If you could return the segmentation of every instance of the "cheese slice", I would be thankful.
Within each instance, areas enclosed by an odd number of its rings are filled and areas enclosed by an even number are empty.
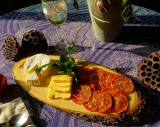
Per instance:
[[[39,67],[45,64],[47,64],[51,62],[51,60],[49,56],[45,54],[38,54],[34,55],[28,59],[27,60],[24,65],[24,67],[26,71],[28,74],[29,76],[35,69],[35,68]],[[49,65],[42,69],[42,72],[40,72],[43,77],[45,77],[50,73],[52,69],[52,65]]]
[[[71,95],[71,92],[57,92],[51,89],[49,89],[48,93],[48,97],[52,99],[59,99],[57,98],[61,99],[62,97],[63,100],[70,99]]]
[[[50,84],[53,84],[54,86],[65,87],[71,87],[72,86],[72,82],[64,82],[56,81],[58,82],[51,80]],[[49,87],[51,87],[50,85]]]
[[[72,82],[72,78],[73,79],[71,75],[53,75],[51,80],[54,80],[52,81],[62,83],[65,82]]]
[[[41,83],[42,77],[40,73],[36,73],[34,70],[26,79],[27,84],[33,86],[37,86],[41,85]]]
[[[71,87],[61,87],[57,86],[53,86],[49,88],[55,91],[66,92],[70,92],[71,91]]]
[[[53,75],[51,78],[50,85],[49,83],[48,90],[48,97],[52,99],[58,98],[61,99],[59,98],[64,99],[70,99],[71,95],[72,82],[73,78],[71,75],[67,75],[57,74],[58,75]]]

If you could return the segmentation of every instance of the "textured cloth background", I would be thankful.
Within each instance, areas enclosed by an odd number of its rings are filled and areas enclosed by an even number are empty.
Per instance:
[[[97,63],[115,70],[127,76],[139,85],[142,86],[150,92],[151,92],[155,99],[158,103],[160,109],[160,93],[147,87],[139,81],[137,74],[137,66],[141,61],[144,57],[155,51],[160,51],[160,13],[155,12],[148,9],[137,6],[134,6],[133,16],[129,20],[128,22],[123,24],[123,30],[121,36],[114,42],[102,42],[96,39],[93,31],[89,13],[87,3],[86,5],[86,0],[77,0],[80,6],[80,10],[75,10],[72,4],[72,0],[67,1],[68,12],[67,19],[65,23],[61,26],[62,33],[65,38],[74,42],[75,46],[71,56],[77,58],[84,59],[93,62]],[[100,125],[95,123],[89,122],[83,120],[77,119],[59,111],[48,105],[43,103],[32,97],[27,94],[22,88],[17,85],[12,76],[12,69],[16,61],[10,61],[4,58],[2,49],[0,48],[0,69],[0,73],[7,77],[8,85],[7,89],[4,94],[0,98],[0,104],[3,104],[14,98],[21,96],[27,95],[31,105],[42,126],[45,127],[107,127],[104,125]],[[0,18],[0,47],[1,47],[3,43],[4,37],[11,34],[16,37],[18,42],[21,44],[22,38],[24,33],[34,29],[38,30],[44,34],[46,38],[51,50],[49,53],[53,55],[61,55],[62,53],[57,52],[52,49],[60,38],[59,34],[58,29],[50,24],[46,19],[43,14],[41,4],[36,5],[21,9],[2,16]],[[139,126],[146,127],[156,127],[160,126],[160,115],[154,120]],[[94,49],[91,47],[95,44],[96,48]],[[12,84],[16,84],[13,87]]]

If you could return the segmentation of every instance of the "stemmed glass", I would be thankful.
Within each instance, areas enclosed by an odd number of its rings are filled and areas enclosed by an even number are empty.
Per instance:
[[[56,43],[55,49],[58,51],[67,51],[67,49],[69,45],[73,45],[73,43],[72,42],[68,40],[64,40],[62,34],[60,27],[65,21],[67,16],[67,6],[65,0],[41,0],[42,2],[42,6],[43,12],[46,18],[52,25],[57,26],[60,32],[60,33],[61,40],[60,41]]]

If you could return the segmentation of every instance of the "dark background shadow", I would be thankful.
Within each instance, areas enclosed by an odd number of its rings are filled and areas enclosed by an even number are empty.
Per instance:
[[[41,3],[41,0],[0,0],[0,16],[7,13],[20,9],[26,7],[37,4]],[[160,12],[159,1],[157,0],[152,0],[152,2],[149,0],[133,0],[133,4],[136,5],[151,9],[152,10],[159,12]],[[78,0],[77,1],[78,3]]]
[[[130,45],[137,45],[141,46],[141,47],[133,49],[124,50],[119,48],[120,49],[115,48],[117,49],[108,48],[104,48],[104,45],[103,45],[97,48],[99,49],[108,50],[113,50],[117,51],[117,50],[121,51],[130,52],[137,55],[145,57],[146,56],[155,51],[159,51],[160,49],[160,27],[159,25],[151,26],[153,25],[147,26],[138,26],[136,23],[135,26],[125,26],[124,24],[122,32],[119,38],[111,43],[116,43]],[[159,23],[160,25],[160,22]]]
[[[37,4],[41,2],[41,0],[0,0],[0,16],[7,13],[20,9],[26,7]]]

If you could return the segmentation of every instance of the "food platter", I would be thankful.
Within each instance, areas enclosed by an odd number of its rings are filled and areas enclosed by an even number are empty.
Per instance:
[[[72,100],[52,99],[51,100],[48,96],[48,87],[53,73],[52,72],[56,70],[53,68],[50,74],[44,79],[41,86],[36,87],[30,86],[26,83],[27,73],[24,68],[24,65],[25,61],[29,58],[25,58],[16,63],[13,68],[13,77],[17,84],[18,84],[26,91],[32,96],[45,103],[52,106],[57,109],[68,114],[77,118],[83,119],[89,121],[107,125],[133,125],[140,122],[141,121],[134,121],[134,119],[131,123],[129,119],[132,119],[141,113],[139,112],[138,111],[136,116],[133,116],[133,114],[140,107],[142,103],[141,99],[143,94],[141,94],[139,90],[135,87],[134,91],[131,93],[127,95],[128,100],[129,104],[127,111],[124,113],[119,114],[115,113],[104,113],[92,112],[87,110],[81,105],[76,104],[72,102]],[[121,75],[123,75],[106,67],[98,65],[98,64],[90,62],[85,63],[85,64],[97,67],[106,71],[108,71],[115,74]],[[55,56],[51,55],[49,57],[53,62],[59,59],[59,56]],[[84,62],[85,60],[78,59],[74,59],[78,62]],[[126,120],[128,117],[128,123]],[[130,118],[130,116],[134,117],[132,118]],[[153,115],[154,111],[153,113],[150,115]],[[128,116],[130,115],[128,114],[132,114],[132,115]]]

